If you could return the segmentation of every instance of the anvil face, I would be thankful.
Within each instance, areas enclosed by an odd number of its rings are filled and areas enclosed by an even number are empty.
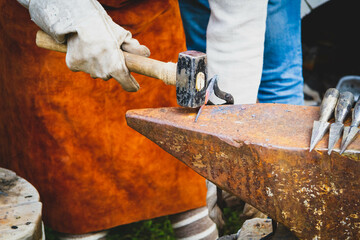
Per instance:
[[[327,153],[328,134],[326,134],[313,151],[309,153],[309,145],[313,121],[319,118],[319,107],[314,107],[274,104],[256,104],[252,105],[216,106],[206,106],[198,122],[194,123],[196,109],[172,108],[133,110],[127,113],[128,125],[138,131],[201,175],[213,182],[223,189],[237,196],[291,229],[301,239],[328,239],[347,236],[353,239],[360,239],[360,177],[360,162],[359,157],[360,141],[356,140],[349,146],[350,151],[343,155],[339,155],[339,143],[336,144],[330,157]]]

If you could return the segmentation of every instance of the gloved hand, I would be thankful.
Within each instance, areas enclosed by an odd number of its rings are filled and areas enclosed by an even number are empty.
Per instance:
[[[89,73],[91,77],[107,80],[112,77],[118,81],[126,91],[137,91],[139,86],[135,79],[131,76],[125,64],[124,56],[122,50],[132,53],[148,57],[150,53],[149,49],[141,44],[135,39],[133,39],[131,33],[113,22],[101,5],[95,0],[65,0],[61,1],[57,0],[17,0],[23,5],[29,8],[30,15],[33,21],[43,30],[54,38],[57,42],[62,43],[67,42],[67,49],[66,62],[68,67],[73,71],[83,71]]]

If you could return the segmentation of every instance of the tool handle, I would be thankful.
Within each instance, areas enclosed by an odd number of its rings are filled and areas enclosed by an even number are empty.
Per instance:
[[[337,89],[333,88],[329,88],[326,92],[323,98],[320,108],[320,117],[319,121],[326,122],[330,119],[331,116],[334,111],[336,104],[338,100],[339,95],[339,91]]]
[[[352,115],[352,121],[351,126],[356,127],[358,127],[360,123],[360,100],[358,100],[354,107]]]
[[[130,71],[136,73],[150,77],[156,78],[162,80],[165,84],[172,85],[176,85],[176,64],[171,62],[166,63],[153,59],[129,53],[123,51],[124,56],[126,65]],[[39,30],[36,35],[36,43],[38,47],[44,48],[50,50],[66,53],[67,49],[67,45],[57,43],[52,37],[41,30]]]
[[[354,96],[351,92],[347,91],[345,92],[341,92],[335,109],[335,121],[338,122],[342,123],[345,119],[347,115],[351,110],[354,103]]]

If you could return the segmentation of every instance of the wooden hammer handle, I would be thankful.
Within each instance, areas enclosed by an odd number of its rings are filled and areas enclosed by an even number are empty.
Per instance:
[[[133,54],[124,51],[123,54],[124,54],[126,66],[128,67],[129,71],[150,77],[156,78],[162,80],[165,84],[172,85],[176,85],[176,64],[171,62],[166,63],[156,60]],[[36,43],[38,47],[44,48],[50,50],[66,53],[67,49],[67,45],[57,43],[51,36],[40,30],[36,33]]]

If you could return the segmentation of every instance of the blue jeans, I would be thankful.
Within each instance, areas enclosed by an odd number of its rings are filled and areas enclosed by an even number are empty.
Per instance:
[[[210,9],[209,5],[208,0],[179,0],[180,11],[183,24],[185,32],[186,40],[186,45],[188,50],[196,50],[202,52],[206,52],[206,31],[210,15]]]
[[[300,0],[269,0],[268,5],[266,26],[264,54],[262,78],[258,93],[259,102],[282,103],[300,105],[304,105],[303,88],[302,63],[301,33]],[[206,30],[210,14],[210,10],[208,0],[179,0],[179,4],[186,37],[186,42],[188,50],[196,50],[206,52]]]

